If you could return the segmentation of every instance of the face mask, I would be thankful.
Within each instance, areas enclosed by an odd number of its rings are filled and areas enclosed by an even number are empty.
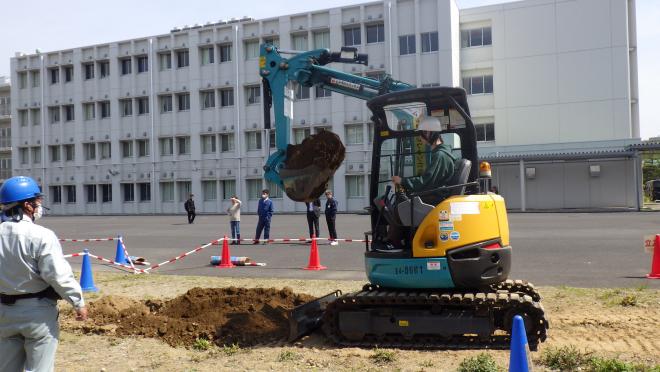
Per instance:
[[[265,199],[269,196],[266,194],[262,194],[262,198]]]
[[[40,205],[38,205],[34,212],[33,217],[33,221],[39,220],[43,215],[43,207]]]

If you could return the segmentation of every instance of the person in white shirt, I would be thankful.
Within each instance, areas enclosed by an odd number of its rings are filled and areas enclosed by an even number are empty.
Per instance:
[[[31,178],[19,176],[8,179],[0,188],[0,202],[3,206],[3,213],[8,220],[0,224],[0,343],[0,371],[53,371],[59,334],[57,299],[64,299],[75,308],[77,320],[86,320],[87,311],[80,286],[74,277],[70,265],[64,258],[58,239],[53,231],[33,223],[42,216],[42,196],[39,186]]]
[[[231,200],[231,206],[227,210],[227,212],[230,217],[230,224],[232,243],[230,244],[240,244],[240,221],[241,215],[240,210],[242,202],[238,199],[236,195],[233,195],[230,200]]]

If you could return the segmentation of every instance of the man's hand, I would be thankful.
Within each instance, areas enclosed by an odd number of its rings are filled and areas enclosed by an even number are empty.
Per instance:
[[[79,321],[83,321],[87,320],[88,316],[88,311],[86,307],[83,307],[75,309],[76,313],[76,320]]]
[[[401,183],[401,179],[402,181],[401,177],[397,176],[392,176],[392,182],[396,185],[400,185]]]

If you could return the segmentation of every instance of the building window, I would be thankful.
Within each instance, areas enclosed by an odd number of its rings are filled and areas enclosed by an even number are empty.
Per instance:
[[[262,148],[261,133],[260,131],[248,131],[250,132],[246,132],[246,138],[247,150],[250,151],[259,150]]]
[[[462,79],[463,84],[463,88],[466,90],[467,94],[488,94],[493,93],[493,75],[486,75],[480,76],[466,77]]]
[[[55,145],[53,146],[49,146],[49,148],[50,158],[51,162],[59,162],[61,159],[61,152],[60,147],[59,145]]]
[[[246,60],[258,58],[260,53],[259,46],[259,42],[260,41],[257,40],[253,41],[246,41],[244,45],[245,45],[245,58]]]
[[[163,156],[169,156],[173,155],[174,151],[174,142],[173,138],[169,137],[170,138],[160,138],[159,141],[160,155]]]
[[[67,197],[66,200],[67,203],[76,203],[76,186],[74,185],[66,185],[65,188],[65,193]]]
[[[137,153],[138,157],[146,157],[150,156],[150,141],[147,139],[141,139],[136,141],[137,149]]]
[[[96,159],[96,147],[95,143],[84,143],[83,145],[83,149],[85,160],[92,160]]]
[[[228,88],[224,89],[221,89],[220,92],[221,103],[221,107],[226,107],[235,105],[234,104],[234,89],[232,88]]]
[[[60,204],[61,202],[61,186],[51,186],[50,188],[50,192],[51,196],[50,199],[53,204]]]
[[[216,152],[216,136],[214,135],[201,135],[201,140],[202,154],[215,154]]]
[[[319,86],[316,86],[315,89],[315,94],[316,98],[319,98],[330,97],[332,93],[332,91],[323,88]]]
[[[104,203],[108,203],[112,202],[112,184],[101,184],[100,187],[101,187],[102,195],[102,202]]]
[[[416,35],[404,35],[399,37],[400,55],[407,55],[416,53],[415,36]]]
[[[364,175],[348,175],[345,177],[347,193],[347,197],[351,198],[364,197]]]
[[[123,197],[123,201],[126,202],[134,202],[134,185],[131,183],[126,183],[122,184]]]
[[[281,187],[277,184],[275,184],[267,180],[266,185],[266,186],[270,192],[269,197],[273,199],[281,199],[283,196],[283,191]]]
[[[190,181],[179,181],[175,183],[177,184],[178,197],[178,201],[182,202],[187,200],[192,190]]]
[[[65,161],[74,161],[75,159],[75,145],[73,144],[66,144],[68,145],[63,145],[64,153],[65,157]]]
[[[99,72],[100,78],[104,78],[109,76],[110,74],[110,65],[109,61],[102,61],[100,62],[99,63]]]
[[[109,142],[98,142],[99,150],[100,159],[110,159],[111,157],[111,143]]]
[[[85,187],[86,201],[88,203],[96,203],[97,201],[97,189],[96,185],[88,185],[90,184],[83,186]]]
[[[259,104],[260,102],[260,86],[256,85],[258,86],[250,86],[245,88],[246,94],[246,98],[247,104]]]
[[[307,33],[302,34],[292,35],[292,43],[294,50],[303,51],[307,51],[308,49],[308,40]]]
[[[149,98],[147,97],[140,97],[136,99],[137,101],[138,111],[138,115],[144,115],[149,114]]]
[[[25,147],[20,147],[19,150],[20,164],[25,165],[29,164],[29,148]]]
[[[132,116],[132,99],[122,99],[118,101],[120,102],[119,103],[122,117]]]
[[[310,95],[310,88],[302,85],[300,84],[296,84],[295,97],[296,100],[304,100],[309,99]]]
[[[367,44],[374,43],[385,42],[384,24],[375,24],[373,25],[367,25],[366,28],[367,40]]]
[[[31,148],[32,162],[34,164],[41,164],[41,147],[37,146]]]
[[[269,148],[273,149],[274,148],[276,147],[276,134],[274,129],[270,129],[272,130],[269,130]]]
[[[203,109],[214,108],[215,106],[215,91],[203,91],[205,92],[201,92],[202,103],[202,107]]]
[[[161,200],[163,202],[173,202],[174,200],[174,186],[173,182],[161,182],[160,184]]]
[[[111,116],[110,105],[110,101],[101,101],[103,102],[99,102],[101,114],[101,119],[105,118],[109,118]]]
[[[223,199],[227,200],[231,198],[232,196],[236,194],[236,184],[235,180],[223,180],[221,181],[223,192]]]
[[[27,72],[20,72],[18,73],[19,89],[23,89],[27,88],[28,84],[28,76]]]
[[[438,36],[438,32],[429,32],[425,33],[421,33],[422,53],[426,53],[438,51],[439,49]]]
[[[49,107],[49,111],[50,123],[52,124],[61,122],[60,121],[60,107],[58,106],[54,106],[56,107]]]
[[[297,144],[301,144],[304,139],[309,137],[311,135],[311,131],[310,128],[294,128],[293,131],[294,143]]]
[[[488,123],[484,124],[474,124],[476,132],[476,139],[478,142],[482,142],[495,141],[494,123]]]
[[[352,27],[346,28],[343,30],[344,38],[344,46],[349,46],[360,45],[361,43],[361,27],[357,26],[356,27]]]
[[[234,134],[221,134],[220,137],[221,152],[226,152],[233,151],[234,149]]]
[[[357,145],[363,143],[363,124],[352,124],[345,126],[345,133],[346,143],[349,145]]]
[[[30,112],[30,116],[32,121],[32,125],[36,126],[40,125],[41,118],[40,115],[40,109],[31,109]]]
[[[89,80],[94,78],[94,64],[92,63],[85,63],[84,65],[83,63],[84,74],[85,80]]]
[[[170,112],[173,110],[172,96],[170,95],[159,96],[160,101],[161,111],[161,113],[165,113]]]
[[[248,197],[249,200],[256,200],[260,198],[262,190],[262,180],[260,179],[247,179],[246,182]]]
[[[142,73],[147,72],[149,68],[148,57],[146,56],[138,56],[137,59],[138,73]]]
[[[326,48],[330,48],[330,32],[328,31],[319,31],[313,33],[313,40],[314,48],[317,49]]]
[[[168,53],[160,53],[158,54],[159,62],[159,67],[161,71],[164,70],[168,70],[172,68],[172,57],[170,52],[166,52]]]
[[[40,71],[31,71],[31,85],[34,89],[35,88],[40,86]]]
[[[73,76],[74,72],[73,66],[65,66],[64,68],[65,82],[70,82],[73,80]]]
[[[67,121],[71,121],[75,120],[75,116],[74,105],[65,105],[64,107],[63,105],[65,116],[65,120]]]
[[[381,81],[385,79],[386,73],[383,71],[371,71],[365,73],[365,77]]]
[[[264,40],[264,44],[268,44],[272,45],[276,47],[279,47],[279,38],[272,37],[270,38],[265,38]]]
[[[202,65],[213,64],[214,62],[214,49],[213,45],[208,47],[202,47],[201,50],[201,63]]]
[[[222,44],[219,46],[220,58],[220,62],[229,62],[233,59],[231,58],[232,50],[232,46],[229,42],[229,44]]]
[[[123,141],[120,141],[121,154],[122,158],[128,158],[133,157],[133,141],[131,140],[127,140]]]
[[[18,110],[18,117],[20,126],[24,127],[27,126],[28,126],[28,111],[26,110]]]
[[[181,68],[188,67],[189,65],[189,52],[186,48],[185,50],[180,50],[176,52],[177,60],[177,68]]]
[[[208,180],[206,181],[202,181],[202,186],[203,200],[206,201],[213,201],[217,200],[217,182],[214,180]]]
[[[133,58],[129,57],[128,58],[124,58],[120,59],[120,67],[121,75],[124,75],[131,74],[132,70],[132,59]]]
[[[178,111],[186,111],[190,110],[190,94],[188,93],[181,93],[176,95],[177,97],[178,107]]]
[[[83,106],[84,112],[84,116],[85,120],[91,120],[95,119],[95,103],[84,103]]]
[[[184,136],[180,137],[177,137],[177,154],[179,155],[183,155],[190,154],[190,137],[188,136]]]
[[[461,47],[464,48],[479,46],[483,46],[492,45],[491,27],[485,27],[479,28],[465,30],[461,30]]]
[[[151,201],[151,184],[149,183],[138,183],[139,195],[139,200],[140,202],[144,202]]]
[[[51,85],[59,83],[59,68],[52,68],[48,69],[50,80]]]
[[[372,144],[373,143],[374,131],[374,124],[373,122],[369,122],[368,124],[367,122],[367,130],[368,140],[368,144]]]

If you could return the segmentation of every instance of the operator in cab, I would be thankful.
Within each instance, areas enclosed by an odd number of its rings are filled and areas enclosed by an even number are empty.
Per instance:
[[[442,130],[442,125],[440,121],[437,117],[429,116],[425,116],[421,121],[417,129],[421,132],[421,138],[423,143],[431,147],[430,160],[423,174],[419,176],[408,177],[392,176],[392,182],[396,185],[401,185],[409,193],[417,193],[430,190],[447,185],[454,173],[455,163],[457,159],[452,153],[451,146],[444,144],[440,133]]]

